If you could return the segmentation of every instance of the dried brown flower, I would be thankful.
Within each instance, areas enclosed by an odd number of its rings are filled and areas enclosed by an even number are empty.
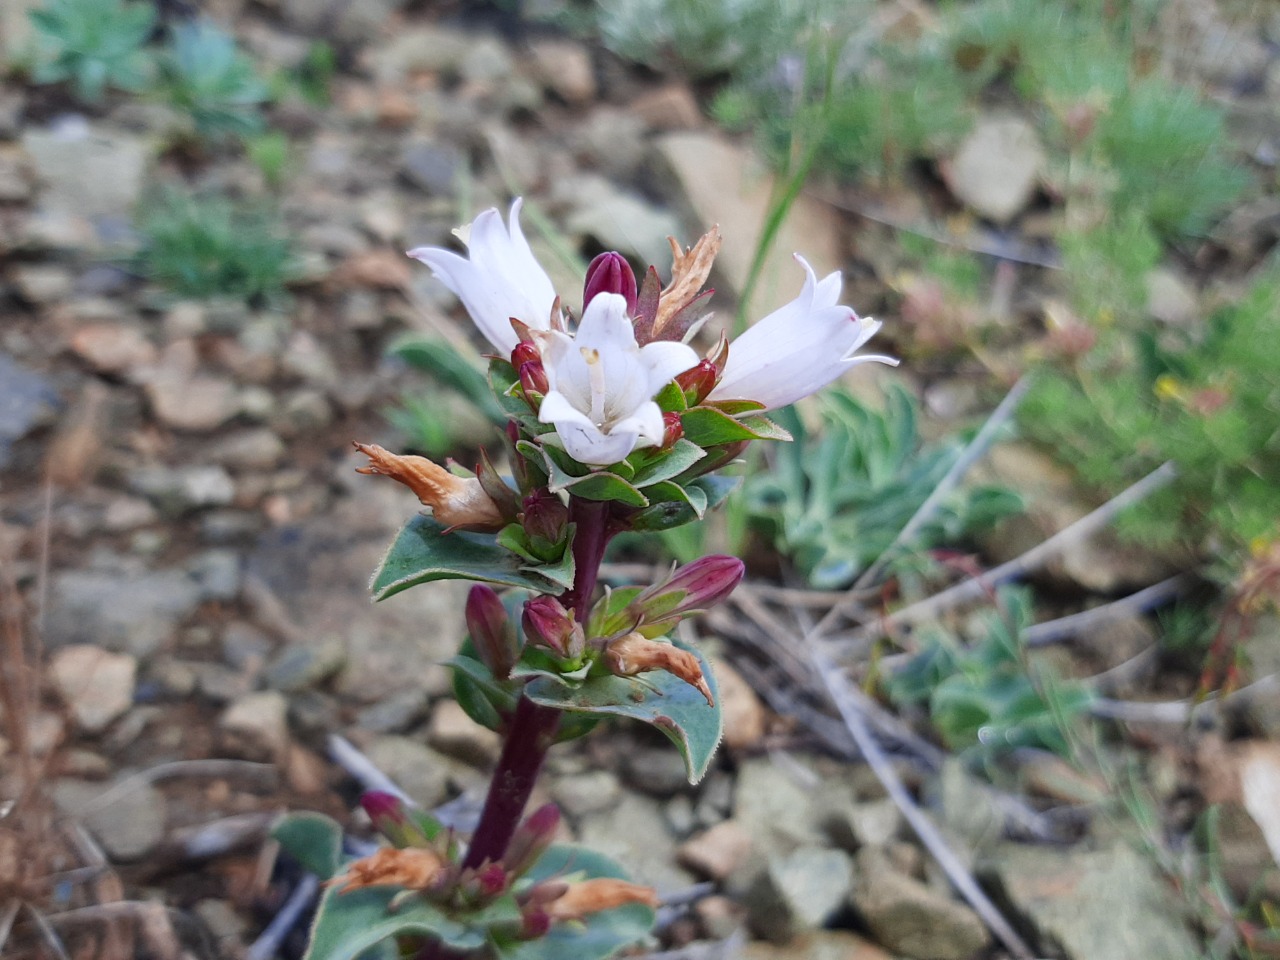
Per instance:
[[[709,705],[714,706],[715,701],[697,658],[692,654],[669,643],[647,639],[636,631],[609,642],[604,651],[604,659],[609,671],[618,676],[633,676],[643,672],[659,669],[666,671],[695,687],[706,699]]]
[[[356,469],[361,474],[387,476],[409,487],[423,504],[431,507],[436,518],[450,528],[485,531],[496,531],[506,524],[497,505],[484,489],[479,479],[458,477],[427,458],[411,455],[395,455],[378,445],[355,442],[354,446],[369,458],[370,465]]]
[[[370,856],[354,861],[347,867],[347,873],[334,877],[329,883],[340,884],[339,893],[345,893],[368,887],[381,886],[398,886],[411,890],[429,890],[440,877],[445,868],[445,862],[439,854],[431,850],[418,848],[398,849],[384,846]]]

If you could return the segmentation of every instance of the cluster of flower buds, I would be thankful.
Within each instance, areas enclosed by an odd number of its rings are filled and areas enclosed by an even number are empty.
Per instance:
[[[561,815],[556,804],[546,804],[528,815],[518,826],[502,860],[468,868],[459,863],[459,847],[450,831],[444,830],[430,815],[409,807],[392,794],[369,791],[360,800],[375,827],[391,844],[348,864],[344,872],[330,881],[341,894],[370,887],[391,886],[401,888],[400,901],[419,896],[452,913],[480,910],[504,894],[512,892],[520,911],[520,930],[510,932],[525,940],[544,936],[556,922],[580,919],[586,915],[630,903],[658,904],[654,889],[603,877],[568,883],[558,878],[533,882],[525,877],[553,843],[560,826]]]

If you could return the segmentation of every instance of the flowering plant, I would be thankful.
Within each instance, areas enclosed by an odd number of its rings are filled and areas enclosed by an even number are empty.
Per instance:
[[[432,512],[408,521],[371,581],[375,601],[434,579],[475,580],[465,607],[468,637],[451,665],[459,703],[474,720],[502,734],[504,744],[478,826],[465,842],[432,816],[388,794],[366,794],[362,804],[389,845],[359,860],[343,858],[338,824],[308,813],[285,818],[276,836],[327,881],[307,956],[313,960],[342,960],[362,956],[520,960],[605,958],[648,935],[657,892],[629,881],[620,866],[586,849],[551,843],[560,817],[553,805],[523,815],[545,754],[554,743],[583,735],[603,716],[629,717],[658,727],[682,753],[691,783],[704,776],[722,734],[714,674],[700,651],[669,634],[681,619],[724,600],[743,576],[743,563],[734,557],[710,556],[678,568],[656,584],[596,591],[599,567],[609,540],[621,531],[664,530],[697,520],[726,497],[734,483],[714,474],[755,439],[788,440],[787,433],[762,414],[816,391],[859,362],[891,359],[854,353],[880,326],[839,305],[840,273],[821,279],[798,257],[806,278],[799,296],[730,343],[722,336],[703,358],[687,343],[707,318],[705,283],[721,241],[715,228],[688,251],[674,243],[671,281],[663,287],[653,266],[640,283],[619,253],[603,253],[587,268],[581,317],[575,324],[520,231],[518,199],[506,224],[493,208],[479,215],[466,235],[469,257],[434,247],[409,251],[459,297],[491,348],[488,380],[507,418],[505,458],[512,475],[502,477],[487,453],[469,475],[369,444],[355,444],[370,462],[360,472],[388,476],[406,485]]]

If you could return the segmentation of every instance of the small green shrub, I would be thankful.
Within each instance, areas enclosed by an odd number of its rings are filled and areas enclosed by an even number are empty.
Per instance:
[[[33,78],[38,83],[71,82],[77,95],[88,102],[99,101],[107,87],[134,92],[146,86],[151,74],[151,62],[144,48],[155,24],[155,11],[152,3],[123,0],[51,0],[43,8],[31,11],[30,18],[36,29]]]
[[[218,197],[190,196],[171,191],[164,194],[144,211],[138,226],[144,243],[138,259],[141,271],[153,281],[178,295],[195,298],[234,297],[258,304],[282,299],[293,262],[289,244],[278,226],[262,210]]]
[[[898,704],[927,707],[932,723],[948,747],[979,758],[994,758],[1021,747],[1043,748],[1068,756],[1071,748],[1063,731],[1084,715],[1093,696],[1079,683],[1058,680],[1028,657],[1021,633],[1034,622],[1030,593],[1024,588],[1001,588],[993,608],[982,613],[964,640],[934,623],[922,633],[917,652],[904,665],[886,676],[885,685],[890,698]]]
[[[825,394],[821,429],[810,430],[791,407],[774,414],[796,439],[777,448],[772,470],[748,477],[744,495],[745,509],[754,522],[771,537],[778,552],[789,558],[815,588],[835,588],[849,584],[859,572],[883,553],[963,451],[964,441],[957,436],[933,445],[920,441],[916,403],[904,389],[889,390],[884,411],[875,411],[837,389]],[[920,551],[938,543],[957,544],[969,533],[1020,509],[1020,498],[1003,488],[981,487],[954,491],[912,543],[904,546]]]
[[[261,107],[269,98],[269,90],[250,59],[238,49],[233,37],[208,20],[197,20],[177,24],[171,29],[170,43],[161,60],[163,90],[173,105],[190,116],[199,135],[211,139],[248,136],[261,130],[263,125]]]

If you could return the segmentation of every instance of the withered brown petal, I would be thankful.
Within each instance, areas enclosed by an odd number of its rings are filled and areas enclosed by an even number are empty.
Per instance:
[[[573,919],[632,903],[640,903],[656,909],[661,903],[654,888],[612,878],[597,878],[570,884],[563,895],[548,905],[546,909],[551,918],[559,920]]]
[[[654,339],[664,339],[663,332],[668,322],[698,294],[705,284],[722,243],[719,227],[715,225],[688,250],[683,250],[674,238],[668,238],[673,252],[672,280],[662,291],[653,328]]]
[[[345,893],[372,886],[398,886],[412,890],[427,890],[434,884],[444,869],[444,861],[440,855],[431,850],[418,848],[398,849],[384,846],[370,856],[356,860],[348,865],[347,872],[330,880],[331,884],[340,884],[339,893]]]
[[[423,504],[431,507],[436,518],[447,526],[471,530],[494,531],[505,525],[502,512],[477,479],[456,477],[443,467],[424,457],[394,454],[378,445],[354,442],[354,446],[369,458],[370,464],[356,469],[361,474],[387,476],[409,487]]]
[[[605,661],[611,672],[620,676],[629,676],[656,669],[664,670],[695,687],[705,698],[710,706],[715,706],[715,701],[697,658],[692,654],[669,643],[648,639],[636,631],[610,642],[605,650]]]

